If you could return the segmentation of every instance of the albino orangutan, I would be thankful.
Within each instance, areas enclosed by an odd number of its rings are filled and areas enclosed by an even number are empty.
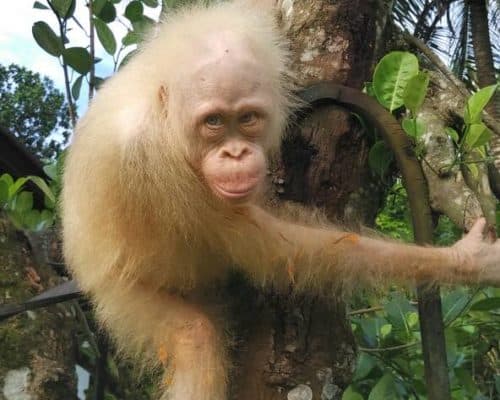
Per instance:
[[[82,288],[93,299],[99,319],[122,347],[133,353],[141,353],[151,362],[166,368],[162,399],[181,400],[226,400],[227,362],[221,332],[194,299],[199,291],[208,289],[232,268],[242,269],[257,286],[271,284],[278,289],[293,286],[298,290],[327,294],[337,285],[376,284],[381,282],[426,280],[462,283],[500,282],[500,243],[490,244],[483,242],[484,220],[479,221],[466,237],[450,248],[420,247],[367,238],[337,230],[326,224],[301,224],[276,216],[259,205],[266,168],[266,155],[278,147],[290,112],[297,104],[287,77],[287,50],[271,15],[247,4],[223,3],[208,7],[196,7],[169,17],[141,47],[140,53],[103,85],[79,124],[66,162],[63,197],[64,250],[67,263]]]

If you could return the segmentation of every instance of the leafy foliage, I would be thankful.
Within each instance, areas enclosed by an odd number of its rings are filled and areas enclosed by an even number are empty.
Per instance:
[[[64,95],[55,88],[51,80],[17,65],[12,64],[7,67],[0,65],[0,124],[16,136],[34,153],[43,158],[53,159],[59,153],[66,142],[70,133],[70,124],[67,112],[67,104],[64,99]]]
[[[414,293],[397,290],[384,297],[363,296],[353,302],[353,310],[349,313],[351,322],[360,350],[353,382],[344,393],[342,400],[370,400],[387,399],[426,400],[426,391],[417,306]],[[497,398],[500,393],[498,370],[500,359],[498,348],[498,332],[500,328],[500,289],[492,288],[476,289],[456,288],[445,290],[442,295],[443,315],[447,345],[447,352],[453,400],[484,400]],[[414,241],[408,211],[407,194],[398,180],[388,195],[384,207],[377,217],[377,226],[384,234],[400,240]],[[448,245],[460,238],[461,232],[445,217],[441,217],[435,230],[435,242],[440,245]]]

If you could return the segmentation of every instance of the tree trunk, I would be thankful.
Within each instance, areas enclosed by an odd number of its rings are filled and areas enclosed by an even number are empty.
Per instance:
[[[467,0],[470,9],[472,41],[477,72],[477,78],[480,88],[497,83],[492,52],[492,47],[489,34],[488,12],[487,7],[487,0]],[[500,136],[494,135],[490,142],[490,152],[493,157],[493,164],[489,169],[491,185],[497,197],[500,197]],[[495,119],[500,119],[500,97],[497,90],[489,104],[486,108],[487,112]]]
[[[76,399],[76,388],[74,340],[74,318],[69,308],[64,306],[59,306],[24,313],[4,321],[0,321],[0,400],[67,400]],[[14,229],[7,219],[0,213],[0,305],[20,302],[59,282],[59,278],[45,265],[39,263],[39,254],[34,248],[33,242],[29,243],[24,235]]]
[[[291,288],[289,295],[278,295],[272,292],[261,293],[247,289],[242,296],[245,309],[238,305],[234,313],[238,319],[237,362],[235,369],[238,373],[232,397],[239,400],[281,400],[340,399],[344,388],[350,383],[356,358],[356,352],[352,333],[346,317],[345,306],[340,297],[325,299],[294,293]],[[322,207],[330,219],[345,224],[361,223],[372,224],[382,196],[376,185],[370,187],[370,197],[364,191],[373,183],[367,165],[369,146],[360,126],[350,113],[337,107],[325,106],[309,115],[289,136],[282,145],[282,158],[272,165],[270,176],[273,202],[292,201],[302,203],[309,207]],[[324,80],[331,80],[359,89],[369,76],[375,39],[376,1],[353,1],[303,0],[280,2],[281,23],[290,40],[295,76],[300,87]]]

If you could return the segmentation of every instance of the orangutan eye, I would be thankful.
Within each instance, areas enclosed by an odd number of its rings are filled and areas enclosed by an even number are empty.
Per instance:
[[[222,116],[219,114],[212,114],[214,115],[210,115],[205,118],[205,123],[209,129],[217,129],[223,126],[224,122]]]
[[[251,125],[257,122],[258,118],[258,117],[257,113],[252,111],[253,112],[248,112],[242,115],[239,119],[239,123],[243,125]]]

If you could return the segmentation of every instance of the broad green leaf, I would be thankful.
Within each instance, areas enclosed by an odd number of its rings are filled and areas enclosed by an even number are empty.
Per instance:
[[[59,57],[62,53],[64,49],[63,44],[60,37],[56,35],[49,25],[43,21],[39,21],[34,23],[32,27],[32,33],[35,40],[40,47],[48,53],[54,56]]]
[[[29,176],[28,178],[37,186],[52,203],[55,203],[56,201],[55,195],[45,181],[41,178],[37,176]]]
[[[383,324],[380,329],[380,333],[382,338],[386,338],[392,331],[392,325],[390,324]]]
[[[96,18],[94,20],[94,25],[96,29],[97,35],[103,47],[109,55],[113,55],[116,51],[117,43],[116,45],[116,40],[113,33],[106,23]]]
[[[143,12],[144,8],[142,3],[138,0],[134,0],[127,5],[124,15],[132,22],[136,21],[142,18],[143,16]]]
[[[55,10],[56,10],[58,16],[61,18],[67,19],[71,16],[70,11],[75,0],[51,0],[50,2]]]
[[[395,386],[393,377],[390,373],[386,373],[376,384],[371,391],[369,395],[368,400],[394,400],[398,399]]]
[[[0,181],[4,181],[7,185],[9,187],[13,185],[14,184],[14,180],[13,180],[12,176],[6,173],[5,173],[0,176]]]
[[[141,1],[149,7],[153,7],[151,8],[157,7],[159,3],[158,4],[158,0],[143,0]]]
[[[429,75],[425,72],[420,72],[414,76],[409,79],[404,92],[403,97],[405,107],[410,110],[413,116],[416,116],[425,99],[429,82]]]
[[[40,211],[32,209],[29,210],[23,213],[23,225],[30,230],[36,230],[37,227],[40,222],[41,217],[40,216]]]
[[[407,325],[411,328],[413,328],[417,326],[419,321],[419,318],[417,313],[415,312],[410,312],[406,314],[406,319]]]
[[[469,124],[479,123],[481,120],[481,113],[492,97],[497,89],[498,85],[492,85],[483,88],[477,92],[472,95],[468,100],[464,112],[464,123]]]
[[[492,136],[491,131],[482,123],[475,124],[471,124],[468,128],[465,137],[465,144],[466,148],[470,150],[484,145],[488,143]]]
[[[351,384],[350,386],[347,387],[342,396],[341,400],[363,400],[363,396],[360,394],[354,391],[354,390]]]
[[[445,130],[446,134],[452,139],[454,143],[458,144],[459,140],[459,136],[458,132],[454,129],[450,127],[446,127]]]
[[[387,147],[383,141],[379,141],[374,144],[370,150],[368,159],[371,170],[376,173],[382,176],[386,173],[393,159],[393,155],[391,151]]]
[[[42,210],[37,226],[36,225],[35,230],[40,231],[48,228],[53,225],[54,221],[54,215],[51,211],[47,210]]]
[[[426,127],[424,123],[423,123],[419,120],[415,118],[411,118],[405,117],[402,121],[402,125],[403,129],[407,135],[416,140],[420,139],[421,136],[425,133]]]
[[[89,53],[86,48],[80,47],[72,47],[64,50],[63,54],[63,58],[64,62],[73,68],[73,69],[81,74],[85,74],[89,72],[91,68],[92,64],[92,59]]]
[[[6,181],[0,180],[0,208],[1,208],[3,204],[7,202],[9,198],[9,186]]]
[[[28,180],[28,178],[24,177],[20,178],[18,178],[9,188],[9,197],[11,198],[17,194],[22,187]]]
[[[40,3],[39,1],[35,1],[33,5],[33,8],[38,9],[45,10],[49,10],[50,8],[44,4]]]
[[[107,23],[113,22],[116,17],[116,9],[113,3],[108,0],[96,0],[93,6],[93,13],[103,21]]]
[[[500,310],[500,297],[492,297],[490,298],[486,298],[478,301],[473,304],[470,309],[472,311],[483,311]]]
[[[24,191],[19,193],[16,197],[14,210],[21,213],[27,212],[33,208],[33,194],[30,192]]]
[[[80,94],[82,83],[84,76],[85,75],[80,75],[75,81],[72,86],[71,88],[71,92],[72,96],[75,100],[78,100]]]
[[[359,381],[365,378],[373,369],[376,366],[377,362],[373,357],[366,353],[361,352],[358,358],[356,367],[355,372],[353,377],[353,381]]]
[[[405,52],[396,51],[390,53],[383,57],[376,67],[373,78],[373,86],[377,99],[383,106],[392,111],[400,107],[404,104],[403,96],[407,85],[410,79],[418,74],[418,61],[415,55]]]

